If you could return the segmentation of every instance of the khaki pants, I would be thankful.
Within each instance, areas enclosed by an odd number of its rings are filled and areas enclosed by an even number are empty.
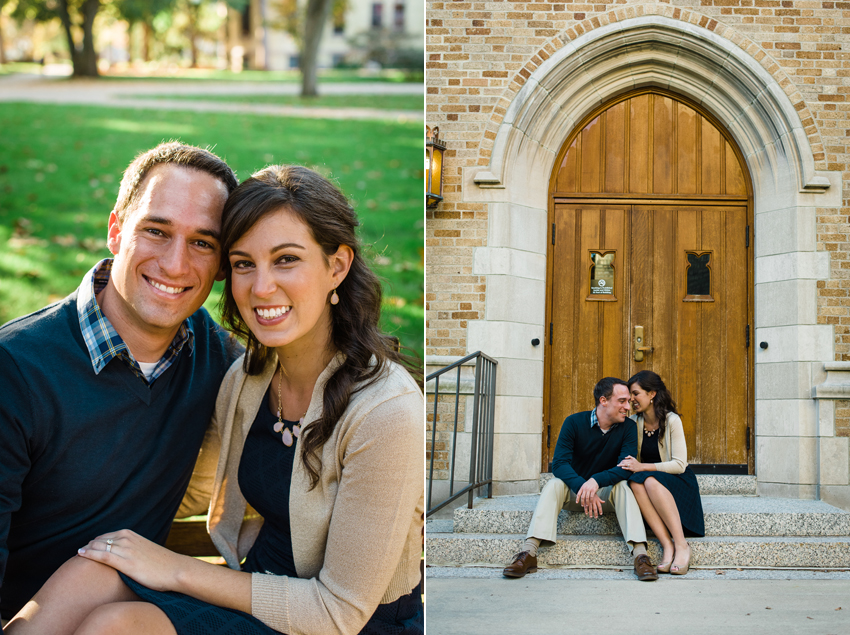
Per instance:
[[[581,505],[576,502],[575,495],[561,479],[553,478],[545,486],[535,509],[526,537],[538,538],[542,544],[555,543],[556,539],[558,514],[563,507],[571,511],[584,511]],[[622,480],[616,484],[599,489],[597,495],[604,501],[603,512],[615,511],[620,528],[631,553],[636,543],[646,543],[647,539],[643,521],[638,504],[627,482]]]

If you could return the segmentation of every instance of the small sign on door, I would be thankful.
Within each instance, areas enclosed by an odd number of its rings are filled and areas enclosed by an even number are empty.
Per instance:
[[[616,251],[590,251],[590,257],[592,264],[590,268],[590,296],[598,296],[613,295],[615,279],[614,263]]]

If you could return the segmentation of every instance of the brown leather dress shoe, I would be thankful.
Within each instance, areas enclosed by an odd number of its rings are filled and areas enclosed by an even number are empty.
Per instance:
[[[536,556],[532,556],[528,551],[522,551],[514,556],[513,562],[503,570],[503,576],[513,578],[521,578],[527,573],[537,571],[537,560]]]
[[[653,581],[659,579],[655,568],[652,564],[648,555],[643,554],[636,557],[634,561],[634,570],[636,575],[640,581]]]

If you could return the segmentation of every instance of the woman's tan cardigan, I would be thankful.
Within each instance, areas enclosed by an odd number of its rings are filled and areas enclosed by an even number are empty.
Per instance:
[[[275,630],[291,635],[358,633],[380,603],[389,603],[410,592],[420,580],[422,516],[424,511],[424,405],[421,391],[407,372],[398,364],[390,364],[376,382],[353,395],[347,409],[323,448],[321,478],[313,491],[302,460],[301,443],[294,463],[290,491],[290,522],[296,578],[256,573],[252,574],[252,614]],[[213,542],[231,568],[237,569],[255,540],[263,519],[247,504],[240,491],[237,475],[244,442],[277,366],[276,356],[259,375],[245,375],[240,357],[227,373],[218,396],[214,419],[198,461],[188,501],[203,499],[205,490],[211,492],[208,527]],[[344,358],[338,354],[321,374],[315,386],[305,421],[314,421],[321,411],[324,384]]]
[[[659,454],[662,459],[662,463],[655,463],[655,470],[673,474],[682,474],[688,466],[686,442],[682,422],[678,414],[672,412],[667,414],[666,425],[663,442],[659,442]],[[643,417],[640,413],[637,417],[638,457],[640,457],[641,448],[643,437],[643,428],[644,422]]]

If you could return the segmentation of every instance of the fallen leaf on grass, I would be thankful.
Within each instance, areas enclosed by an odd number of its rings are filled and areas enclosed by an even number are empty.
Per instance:
[[[27,218],[20,217],[22,218],[17,218],[14,222],[14,235],[19,237],[28,236],[31,232],[32,226],[32,222]]]
[[[76,243],[77,239],[73,234],[68,234],[62,235],[53,236],[51,240],[56,244],[65,247],[70,247]]]
[[[8,239],[7,244],[11,249],[18,249],[36,246],[43,247],[47,245],[47,241],[33,236],[25,237],[13,236]]]
[[[104,246],[102,240],[89,237],[87,237],[80,240],[79,243],[80,247],[88,251],[93,252],[97,252],[101,250]]]

